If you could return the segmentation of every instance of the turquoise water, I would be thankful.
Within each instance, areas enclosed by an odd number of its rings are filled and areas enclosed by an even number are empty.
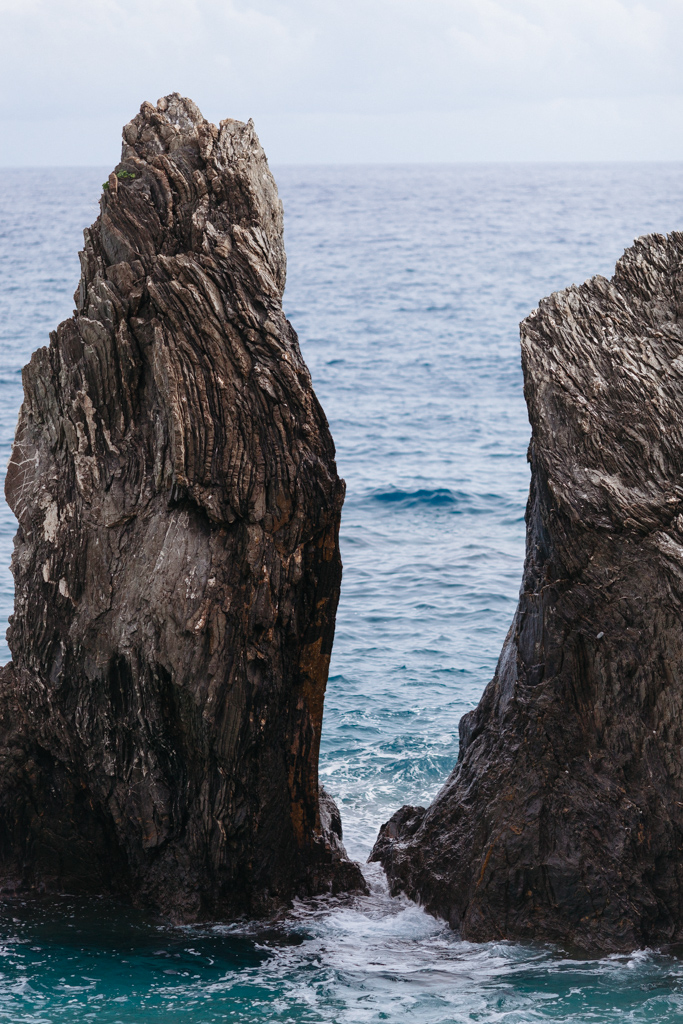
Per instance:
[[[289,267],[285,309],[293,322],[336,441],[340,471],[348,483],[341,535],[345,572],[324,722],[321,770],[326,786],[340,802],[348,850],[364,861],[380,824],[402,803],[430,801],[457,758],[457,721],[476,702],[492,671],[515,606],[522,567],[529,431],[522,394],[517,325],[542,295],[598,272],[609,275],[623,248],[638,234],[682,227],[683,179],[679,165],[520,166],[275,168],[285,207]],[[0,1022],[147,1022],[290,1021],[524,1024],[531,1022],[679,1021],[683,1019],[683,963],[671,954],[651,951],[589,961],[546,946],[469,945],[407,901],[389,898],[380,868],[370,867],[371,896],[301,905],[281,921],[180,929],[99,900],[0,903]],[[20,368],[54,325],[71,312],[82,230],[96,215],[103,169],[0,171],[0,462],[4,472],[21,396]],[[0,619],[11,611],[12,591],[8,564],[15,524],[5,505],[0,510]]]
[[[594,961],[577,960],[547,948],[503,944],[478,946],[458,941],[449,930],[409,903],[389,898],[378,890],[364,901],[298,907],[293,920],[268,930],[253,926],[170,929],[97,900],[84,905],[65,898],[42,907],[14,907],[4,930],[11,935],[0,948],[0,1020],[50,1024],[61,1022],[205,1024],[221,1021],[336,1022],[413,1021],[428,1024],[456,1021],[492,1021],[519,1024],[562,1021],[576,1024],[631,1021],[679,1022],[683,1013],[683,962],[646,951]]]

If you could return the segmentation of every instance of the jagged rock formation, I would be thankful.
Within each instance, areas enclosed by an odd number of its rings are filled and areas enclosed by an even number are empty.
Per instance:
[[[521,325],[522,358],[532,437],[529,453],[532,475],[527,515],[527,553],[519,604],[494,676],[477,708],[461,720],[459,764],[430,808],[403,807],[382,829],[372,856],[384,864],[394,892],[404,890],[471,940],[544,939],[600,950],[619,950],[683,939],[683,323],[683,234],[641,238],[619,261],[612,281],[600,277],[547,298]]]
[[[324,698],[341,576],[338,532],[344,487],[336,472],[333,442],[293,331],[280,308],[285,276],[281,202],[252,124],[225,119],[217,129],[190,101],[173,94],[142,110],[123,130],[122,160],[104,187],[99,218],[86,233],[74,316],[60,325],[24,370],[24,396],[5,491],[20,524],[13,559],[16,599],[8,637],[14,660],[0,676],[0,873],[6,886],[77,892],[119,891],[181,918],[265,913],[299,894],[365,887],[360,871],[343,853],[339,812],[319,789],[317,767]]]

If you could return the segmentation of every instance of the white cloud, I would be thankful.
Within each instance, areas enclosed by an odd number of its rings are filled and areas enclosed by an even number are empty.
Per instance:
[[[5,121],[3,163],[16,162],[22,149],[33,152],[40,136],[54,138],[46,125],[83,124],[93,139],[93,161],[102,150],[96,126],[127,122],[142,102],[176,90],[191,96],[209,117],[237,116],[273,126],[272,138],[283,137],[276,127],[345,124],[346,152],[352,154],[354,117],[361,137],[372,121],[380,138],[403,118],[416,117],[466,123],[477,110],[483,127],[499,125],[501,111],[514,109],[524,130],[532,111],[563,108],[580,130],[579,112],[592,104],[608,104],[632,141],[634,159],[645,156],[638,119],[652,120],[652,109],[675,111],[683,91],[683,65],[677,52],[683,33],[682,0],[276,0],[0,0],[0,120]],[[315,140],[301,137],[301,162],[315,158]],[[674,122],[671,133],[681,134]]]

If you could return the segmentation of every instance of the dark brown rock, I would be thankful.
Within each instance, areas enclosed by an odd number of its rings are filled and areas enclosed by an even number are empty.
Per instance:
[[[74,316],[60,325],[24,370],[24,399],[7,476],[6,496],[19,521],[13,564],[17,598],[8,636],[14,661],[1,672],[0,870],[7,886],[75,892],[119,892],[181,918],[267,913],[297,895],[366,887],[359,868],[345,858],[338,811],[318,786],[318,756],[324,699],[341,575],[338,533],[344,486],[336,472],[333,441],[292,328],[280,307],[286,269],[280,199],[251,122],[207,123],[193,103],[174,94],[142,110],[123,130],[122,160],[104,187],[100,217],[86,233]]]
[[[600,277],[547,298],[521,325],[522,358],[532,437],[529,453],[532,475],[527,515],[527,552],[519,605],[494,676],[477,708],[460,722],[460,761],[430,808],[403,808],[382,828],[372,856],[384,864],[394,892],[404,891],[473,940],[506,938],[551,940],[597,950],[621,950],[683,939],[683,328],[683,234],[642,238],[622,256],[612,281]]]

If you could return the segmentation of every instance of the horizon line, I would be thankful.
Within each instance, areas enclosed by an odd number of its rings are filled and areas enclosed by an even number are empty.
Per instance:
[[[518,166],[590,166],[683,164],[683,158],[665,158],[655,159],[639,157],[635,158],[576,158],[572,159],[550,158],[524,160],[503,158],[448,160],[398,160],[312,161],[268,160],[269,165],[276,167],[311,168],[382,167],[444,167],[513,165]],[[0,170],[101,170],[111,165],[103,163],[81,164],[8,164],[0,163]]]

